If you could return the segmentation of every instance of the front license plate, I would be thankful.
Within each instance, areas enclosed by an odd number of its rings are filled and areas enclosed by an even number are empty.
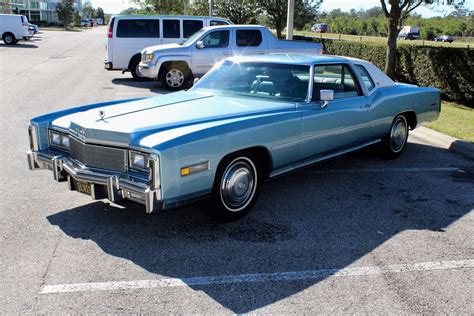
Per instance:
[[[91,185],[88,183],[78,181],[74,181],[74,184],[77,191],[84,194],[91,195]]]

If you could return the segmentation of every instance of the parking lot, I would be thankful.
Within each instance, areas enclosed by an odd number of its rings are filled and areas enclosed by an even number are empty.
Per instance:
[[[12,46],[0,45],[0,120],[1,134],[0,191],[1,313],[246,313],[250,312],[265,313],[474,313],[474,161],[436,147],[412,135],[404,153],[398,160],[386,161],[372,148],[266,183],[254,210],[241,221],[223,223],[209,217],[196,205],[151,216],[146,214],[143,207],[132,203],[119,207],[68,191],[64,183],[55,183],[50,171],[29,172],[25,156],[28,147],[27,126],[31,117],[67,107],[119,99],[155,96],[166,92],[155,82],[134,82],[129,74],[104,71],[106,27],[98,27],[84,32],[43,31],[31,41]]]

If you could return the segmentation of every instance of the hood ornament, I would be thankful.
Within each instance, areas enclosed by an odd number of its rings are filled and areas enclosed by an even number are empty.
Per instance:
[[[102,109],[99,110],[99,115],[102,121],[104,119],[105,115],[105,111]]]

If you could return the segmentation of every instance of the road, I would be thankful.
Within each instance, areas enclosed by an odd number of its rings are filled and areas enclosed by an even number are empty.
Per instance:
[[[0,313],[245,313],[249,312],[264,313],[474,313],[474,161],[436,147],[412,136],[405,152],[398,160],[388,161],[380,159],[375,149],[369,149],[265,184],[255,210],[242,220],[231,223],[222,223],[207,216],[196,205],[152,216],[146,215],[143,208],[134,204],[118,207],[67,190],[64,183],[55,183],[49,171],[28,171],[26,160],[28,119],[37,115],[67,107],[109,100],[164,94],[157,82],[135,83],[119,72],[108,72],[103,69],[105,27],[81,32],[45,31],[34,40],[20,46],[8,47],[0,43],[1,147],[0,176],[0,253],[1,262]]]

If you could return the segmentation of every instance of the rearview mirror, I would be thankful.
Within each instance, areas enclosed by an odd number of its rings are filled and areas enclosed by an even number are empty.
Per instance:
[[[329,103],[330,100],[331,102],[334,98],[334,90],[320,90],[320,100],[325,102],[323,102],[322,106],[321,104],[321,108],[325,108]]]
[[[196,44],[196,48],[201,49],[205,47],[203,42],[202,41],[198,41]]]

